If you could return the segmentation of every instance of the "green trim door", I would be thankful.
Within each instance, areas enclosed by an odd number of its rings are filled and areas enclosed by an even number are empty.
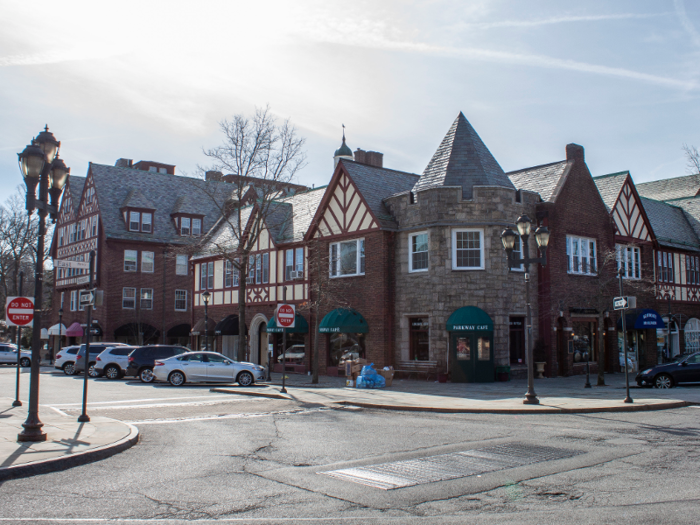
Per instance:
[[[467,382],[471,383],[488,382],[493,382],[495,377],[495,365],[493,347],[493,332],[450,332],[451,382]]]

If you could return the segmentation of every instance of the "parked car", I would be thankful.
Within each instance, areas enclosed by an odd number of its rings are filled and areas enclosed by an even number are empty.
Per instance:
[[[700,383],[700,351],[686,356],[681,356],[674,362],[659,365],[642,371],[636,377],[637,384],[640,386],[654,386],[658,388],[670,388],[680,383],[691,383],[696,382]]]
[[[302,364],[306,354],[305,351],[305,345],[291,345],[286,351],[284,357],[286,364]],[[278,363],[282,363],[283,359],[283,355],[281,352],[278,357]]]
[[[126,346],[126,344],[114,342],[96,342],[90,344],[90,348],[88,364],[88,371],[89,377],[99,377],[100,374],[96,373],[95,366],[97,356],[109,347],[122,346]],[[83,372],[85,368],[85,349],[86,345],[82,344],[77,354],[75,362],[75,374]]]
[[[154,381],[153,369],[156,360],[163,360],[178,355],[190,352],[190,350],[184,347],[171,345],[150,345],[135,348],[128,358],[128,366],[124,375],[138,377],[143,383],[150,383]]]
[[[266,368],[252,363],[234,361],[218,353],[212,352],[191,352],[167,359],[155,361],[154,375],[157,381],[167,381],[174,386],[181,386],[188,382],[224,382],[228,383],[235,382],[242,386],[250,386],[257,380],[265,380],[266,374]]]
[[[54,366],[55,368],[63,371],[67,375],[75,375],[75,357],[80,348],[80,345],[63,347],[55,357]]]
[[[97,375],[102,376],[112,380],[122,378],[128,365],[128,355],[138,347],[132,346],[113,346],[107,348],[97,356],[94,368]]]
[[[16,345],[9,343],[0,343],[0,364],[16,364],[18,358]],[[23,350],[20,353],[20,367],[27,367],[31,366],[31,352]]]

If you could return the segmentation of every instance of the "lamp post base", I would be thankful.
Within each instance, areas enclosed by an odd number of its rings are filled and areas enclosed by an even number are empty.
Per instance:
[[[83,414],[78,417],[78,422],[82,423],[89,422],[90,422],[90,418],[88,415],[84,414]]]
[[[13,407],[20,407],[22,406],[22,402],[18,400],[15,400],[12,404]]]
[[[42,442],[47,440],[47,434],[42,431],[43,423],[33,424],[29,424],[25,423],[22,425],[24,429],[18,436],[17,440],[20,442]]]
[[[539,400],[536,395],[537,394],[532,394],[528,393],[525,395],[525,399],[523,399],[523,404],[530,404],[535,405],[539,404]]]
[[[629,396],[625,398],[623,402],[626,403],[633,403],[633,399]]]

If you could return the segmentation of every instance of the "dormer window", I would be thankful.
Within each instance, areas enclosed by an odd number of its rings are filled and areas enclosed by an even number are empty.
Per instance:
[[[152,214],[150,213],[143,213],[142,216],[142,220],[141,229],[143,232],[150,233],[152,232]]]
[[[140,231],[140,213],[138,212],[131,211],[129,214],[129,230],[132,231]]]
[[[181,225],[180,232],[181,236],[189,236],[190,234],[190,226],[191,222],[190,218],[183,217],[182,219],[181,217]]]
[[[123,217],[129,231],[134,232],[153,233],[153,212],[137,211],[127,209],[123,211]],[[96,222],[95,224],[95,231],[96,229]]]
[[[196,236],[201,235],[201,219],[192,219],[192,235]]]

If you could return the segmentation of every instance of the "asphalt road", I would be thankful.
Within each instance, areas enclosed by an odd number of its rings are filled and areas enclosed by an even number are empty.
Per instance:
[[[125,381],[90,380],[90,412],[136,423],[142,436],[137,446],[103,461],[55,473],[0,483],[0,522],[23,523],[161,522],[186,523],[194,520],[251,523],[556,523],[698,523],[700,503],[700,407],[644,413],[568,415],[456,415],[304,406],[288,401],[226,396],[209,392],[209,387],[176,388]],[[329,476],[328,471],[374,467],[379,464],[422,465],[425,458],[456,458],[461,453],[498,447],[552,447],[571,456],[521,466],[492,468],[477,474],[390,490],[385,490]],[[72,416],[80,412],[81,380],[50,373],[42,373],[42,410],[58,410]],[[0,384],[3,391],[14,385],[12,368],[1,368]]]

